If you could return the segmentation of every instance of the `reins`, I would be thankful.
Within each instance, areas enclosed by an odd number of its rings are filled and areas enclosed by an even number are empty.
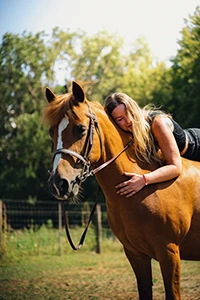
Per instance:
[[[62,148],[55,151],[53,155],[53,161],[57,154],[67,154],[73,156],[77,158],[77,162],[75,163],[82,162],[83,164],[83,169],[81,173],[75,180],[79,180],[80,183],[84,181],[89,177],[94,175],[109,165],[114,161],[133,144],[134,140],[132,139],[117,155],[105,162],[97,168],[90,170],[91,166],[90,155],[93,143],[94,130],[96,130],[99,137],[100,142],[101,152],[102,154],[102,139],[100,130],[96,116],[92,111],[88,104],[89,110],[90,121],[88,131],[84,148],[84,153],[82,156],[74,151]],[[99,187],[95,203],[90,214],[88,222],[84,231],[77,246],[75,246],[72,240],[69,230],[68,217],[67,213],[65,209],[65,202],[62,203],[62,208],[65,224],[65,229],[66,233],[69,243],[73,250],[79,250],[82,246],[84,242],[88,229],[94,214],[99,199],[100,187]]]
[[[68,240],[70,245],[73,250],[80,250],[84,242],[89,226],[94,215],[97,204],[99,200],[100,186],[98,186],[98,191],[95,203],[91,211],[88,222],[85,229],[82,234],[79,242],[77,246],[75,246],[72,240],[69,230],[68,217],[67,213],[65,209],[65,202],[62,202],[62,208],[64,217],[65,225],[65,229]],[[106,167],[110,164],[115,160],[125,151],[133,144],[133,140],[131,140],[124,148],[121,152],[114,157],[109,160],[90,172],[88,177],[94,175],[98,172]]]
[[[95,211],[99,198],[100,190],[100,186],[98,186],[98,191],[95,203],[92,209],[89,217],[88,222],[82,234],[79,242],[77,246],[75,246],[73,241],[71,237],[69,229],[68,216],[67,212],[65,208],[65,202],[62,202],[62,209],[65,223],[65,227],[66,235],[68,239],[70,245],[73,250],[80,250],[84,242],[89,226],[94,215]]]
[[[106,167],[114,161],[124,152],[133,144],[134,140],[132,139],[124,148],[123,150],[114,157],[104,163],[98,167],[94,169],[91,171],[91,175],[95,175],[98,172]]]

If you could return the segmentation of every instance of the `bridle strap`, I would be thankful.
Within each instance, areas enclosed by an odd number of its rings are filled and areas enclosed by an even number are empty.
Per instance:
[[[92,148],[94,133],[94,114],[91,114],[89,126],[85,144],[83,157],[87,160],[89,160],[90,154]],[[90,110],[90,105],[89,107],[89,112]]]
[[[98,186],[98,191],[95,203],[90,214],[88,222],[85,229],[82,234],[79,242],[77,246],[75,246],[70,234],[69,230],[68,217],[67,213],[65,209],[65,202],[62,202],[62,209],[64,217],[65,225],[65,229],[68,240],[70,245],[73,250],[80,250],[84,242],[89,226],[94,215],[95,211],[99,198],[100,190],[100,186]]]
[[[92,170],[91,172],[92,174],[90,175],[94,175],[98,172],[103,169],[114,161],[124,152],[133,144],[134,140],[133,138],[124,148],[123,150],[114,157],[104,163],[98,167]]]
[[[74,151],[67,149],[63,148],[59,148],[61,149],[58,149],[54,152],[53,157],[53,161],[55,157],[57,154],[68,154],[77,158],[83,162],[85,164],[87,164],[87,162],[84,157]]]
[[[89,162],[91,150],[93,145],[94,131],[95,129],[99,137],[100,142],[100,146],[101,156],[102,154],[102,138],[98,122],[95,114],[91,109],[90,105],[88,103],[88,107],[90,120],[88,131],[86,139],[85,147],[83,156],[87,162],[88,160]]]
[[[91,171],[90,170],[90,154],[92,149],[93,143],[94,133],[95,129],[99,138],[100,144],[100,148],[101,154],[100,156],[101,158],[103,149],[102,144],[102,138],[101,133],[98,122],[96,116],[91,109],[90,105],[88,104],[89,113],[88,114],[90,120],[88,129],[85,144],[83,150],[83,154],[82,155],[72,150],[61,148],[56,150],[53,155],[53,162],[54,160],[56,155],[59,154],[64,154],[73,156],[77,158],[76,164],[77,164],[82,161],[83,167],[81,174],[77,177],[78,181],[82,182],[86,180],[89,176],[93,175]]]

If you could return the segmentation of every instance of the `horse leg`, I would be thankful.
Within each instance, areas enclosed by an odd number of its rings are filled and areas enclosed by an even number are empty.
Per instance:
[[[167,247],[167,251],[161,252],[158,258],[163,278],[165,288],[166,298],[168,300],[180,300],[180,255],[179,248],[177,245],[173,244],[168,244]]]
[[[132,252],[124,247],[124,250],[127,257],[131,265],[136,277],[139,295],[139,299],[142,300],[152,300],[152,285],[153,287],[152,278],[151,257],[141,255],[141,253],[136,254]]]

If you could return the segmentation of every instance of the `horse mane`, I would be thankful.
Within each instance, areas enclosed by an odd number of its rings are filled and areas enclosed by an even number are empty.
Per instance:
[[[75,97],[70,93],[66,93],[68,94],[57,95],[54,99],[54,100],[50,102],[43,108],[42,117],[43,122],[50,126],[51,127],[58,125],[63,118],[67,115],[73,122],[77,121],[79,119],[77,114],[75,113],[74,108],[75,105],[73,101]]]
[[[43,109],[42,114],[42,121],[51,127],[58,125],[62,119],[66,116],[70,118],[70,120],[74,123],[78,122],[79,119],[80,121],[78,106],[79,106],[78,102],[74,101],[75,100],[74,95],[70,92],[65,94],[57,95],[56,96],[53,101],[49,102]],[[99,102],[95,101],[89,101],[86,98],[85,101],[88,102],[88,107],[90,102],[91,104],[92,102],[92,106],[97,108],[98,110],[102,110],[104,113],[104,110],[102,106]]]

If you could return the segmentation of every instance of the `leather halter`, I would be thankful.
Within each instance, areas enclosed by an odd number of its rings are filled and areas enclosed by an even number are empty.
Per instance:
[[[53,155],[53,159],[54,161],[56,155],[59,154],[68,154],[77,158],[77,159],[76,163],[82,162],[83,163],[83,167],[82,172],[81,174],[77,176],[77,179],[82,182],[86,180],[87,178],[88,177],[93,175],[93,171],[90,171],[91,164],[90,159],[90,155],[93,143],[94,131],[96,129],[100,142],[101,154],[102,156],[102,139],[100,130],[96,116],[92,111],[88,103],[90,121],[89,125],[86,139],[84,147],[84,154],[82,155],[77,153],[77,152],[67,149],[61,148],[56,150]]]
[[[82,162],[83,164],[83,168],[81,174],[76,177],[75,181],[79,181],[80,183],[86,180],[89,176],[93,176],[98,172],[103,169],[114,161],[125,151],[132,145],[134,141],[133,139],[125,146],[123,150],[114,157],[104,163],[98,167],[94,169],[90,170],[91,164],[90,159],[90,155],[92,148],[93,144],[94,130],[96,129],[100,142],[101,154],[102,156],[102,139],[98,121],[95,115],[88,104],[90,121],[89,125],[86,139],[84,147],[84,154],[82,155],[74,151],[68,149],[62,148],[55,151],[53,155],[53,161],[57,154],[67,154],[73,156],[77,158],[77,163]],[[64,207],[65,203],[63,201],[63,211],[65,222],[65,228],[67,237],[70,244],[73,250],[78,250],[82,247],[88,229],[92,218],[94,214],[96,206],[98,202],[99,194],[99,189],[96,201],[91,211],[88,223],[80,239],[80,241],[77,247],[74,244],[72,240],[69,232],[68,219],[67,214]]]

